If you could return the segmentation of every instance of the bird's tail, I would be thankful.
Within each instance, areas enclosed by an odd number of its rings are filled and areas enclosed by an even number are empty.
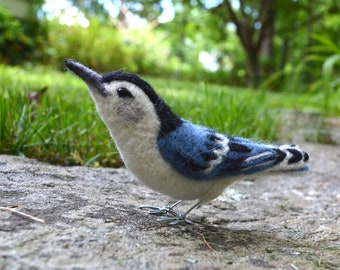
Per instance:
[[[276,157],[275,166],[273,166],[271,170],[276,171],[299,171],[308,170],[309,160],[309,154],[303,150],[301,149],[296,145],[291,145],[281,144],[283,145],[279,145],[273,146],[275,151],[276,151]]]

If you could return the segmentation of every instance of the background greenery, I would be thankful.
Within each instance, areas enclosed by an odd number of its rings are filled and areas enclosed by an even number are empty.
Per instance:
[[[331,85],[338,87],[339,63],[339,50],[340,4],[334,0],[321,0],[311,1],[305,0],[273,1],[269,0],[255,1],[248,0],[218,1],[184,1],[178,0],[158,1],[154,0],[146,1],[87,1],[69,0],[89,22],[89,27],[83,27],[76,23],[71,26],[59,23],[59,19],[67,14],[66,10],[61,10],[58,17],[43,13],[44,0],[32,0],[32,15],[26,21],[14,18],[4,8],[0,8],[0,60],[5,63],[42,62],[49,65],[61,67],[63,57],[73,57],[101,71],[116,69],[125,69],[143,74],[169,76],[180,79],[201,80],[240,86],[248,86],[279,91],[310,91],[323,90],[313,84],[320,86],[320,79],[323,75],[323,63],[330,57],[336,58],[331,68],[327,79],[332,81]],[[218,66],[212,71],[205,68],[198,60],[202,52],[209,54]],[[168,2],[174,16],[172,20],[162,23],[160,18],[165,9],[164,2]],[[145,19],[146,24],[140,23],[136,27],[129,19],[132,15]],[[107,8],[107,2],[115,7],[116,13],[113,17]]]
[[[42,10],[44,0],[33,0],[30,17],[23,19],[14,18],[9,11],[0,7],[0,153],[21,154],[64,165],[85,164],[109,166],[121,166],[118,155],[103,124],[97,115],[83,83],[69,74],[64,73],[63,59],[71,57],[100,72],[121,69],[139,74],[148,80],[175,110],[178,114],[191,120],[231,134],[271,141],[279,138],[283,111],[290,110],[330,117],[340,116],[340,81],[339,77],[340,49],[338,30],[340,26],[339,5],[336,1],[329,0],[252,1],[248,0],[226,1],[192,1],[169,0],[175,16],[165,23],[160,20],[165,1],[68,1],[89,21],[87,28],[75,22],[70,26],[60,23],[60,19],[67,10],[61,11],[60,16],[51,18]],[[215,69],[211,70],[198,61],[202,51],[215,61]],[[37,103],[28,97],[30,93],[39,91],[47,86],[47,91]],[[146,20],[137,28],[131,25],[130,14]],[[104,2],[111,2],[116,8],[116,15],[111,15]]]

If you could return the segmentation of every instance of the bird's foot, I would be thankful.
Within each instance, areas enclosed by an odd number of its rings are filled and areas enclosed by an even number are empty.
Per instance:
[[[162,207],[146,206],[141,206],[138,208],[143,209],[149,209],[149,214],[159,216],[168,216],[166,215],[174,216],[181,215],[172,209],[183,201],[181,199],[173,204]]]
[[[149,209],[148,213],[151,215],[162,216],[167,216],[169,214],[174,214],[178,212],[173,211],[171,206],[158,207],[150,206],[141,206],[138,208],[143,209]]]
[[[157,219],[158,222],[169,222],[170,225],[176,225],[180,223],[194,224],[192,223],[194,222],[186,218],[186,214],[184,215],[178,212],[173,210],[174,207],[180,203],[182,202],[180,201],[179,201],[175,203],[174,204],[162,207],[146,206],[141,206],[138,208],[143,209],[149,209],[148,213],[151,215],[160,216]]]

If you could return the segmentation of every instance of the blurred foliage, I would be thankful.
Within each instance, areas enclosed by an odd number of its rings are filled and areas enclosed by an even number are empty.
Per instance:
[[[234,85],[249,85],[256,86],[270,78],[272,88],[280,90],[282,85],[282,75],[274,84],[273,75],[295,66],[308,54],[309,47],[313,45],[312,34],[318,33],[324,35],[333,40],[338,37],[340,4],[334,0],[317,0],[313,1],[303,0],[272,1],[268,0],[257,1],[249,0],[235,0],[214,1],[198,0],[194,1],[178,0],[161,1],[157,0],[143,1],[131,0],[127,1],[108,1],[118,10],[118,15],[113,20],[125,23],[127,16],[132,14],[144,18],[151,24],[159,24],[158,27],[167,34],[171,44],[171,54],[179,58],[181,62],[195,68],[202,66],[198,59],[200,54],[204,52],[210,55],[218,66],[218,70],[212,72],[210,79],[217,77],[221,81],[227,82]],[[99,4],[95,1],[88,1],[70,0],[85,14],[95,14],[100,18],[109,17],[108,12],[101,12],[105,8],[104,1]],[[313,83],[314,78],[309,72],[302,72],[302,87],[306,90],[306,84]],[[160,19],[170,8],[174,14],[174,18],[164,23]]]
[[[104,25],[94,17],[87,28],[81,26],[76,24],[72,26],[61,25],[56,21],[49,22],[49,29],[50,43],[54,45],[49,48],[49,60],[52,65],[62,69],[64,58],[73,58],[101,72],[105,72],[115,70],[124,70],[137,73],[182,79],[195,80],[207,80],[222,83],[226,83],[226,77],[222,76],[224,72],[211,73],[205,70],[190,57],[185,61],[179,57],[171,53],[172,49],[171,41],[164,31],[153,28],[150,24],[136,29],[122,29],[112,25]],[[193,53],[197,55],[197,50],[192,49]]]
[[[0,62],[12,64],[20,64],[27,61],[45,63],[63,69],[63,59],[72,57],[100,71],[123,69],[132,72],[182,79],[205,81],[240,86],[249,85],[249,54],[242,44],[231,13],[227,8],[227,1],[189,1],[179,0],[161,1],[157,0],[143,1],[92,1],[69,0],[90,23],[86,29],[76,23],[71,26],[61,25],[58,17],[51,21],[46,21],[42,15],[38,21],[36,16],[45,0],[33,0],[32,17],[28,23],[20,21],[12,17],[4,10],[0,10]],[[268,44],[265,49],[258,44],[254,53],[259,54],[258,67],[261,76],[260,87],[280,91],[284,90],[295,91],[324,91],[319,87],[323,62],[335,53],[332,47],[325,48],[322,39],[313,38],[318,35],[332,42],[334,47],[339,47],[338,30],[340,26],[339,5],[335,0],[297,1],[275,1],[275,15],[272,35],[266,39]],[[232,3],[234,15],[241,21],[248,24],[248,30],[254,41],[259,40],[261,33],[261,13],[262,1],[258,3],[250,0],[237,0]],[[130,27],[129,16],[137,16],[146,20],[148,24],[134,29]],[[165,22],[159,19],[166,10],[165,1],[170,4],[174,17]],[[338,60],[332,66],[330,80],[339,76]],[[107,8],[107,2],[116,7],[116,14],[114,18]],[[205,66],[202,62],[202,56],[209,58]],[[322,47],[329,52],[317,51]]]
[[[48,41],[47,25],[38,20],[37,16],[31,16],[26,19],[18,19],[12,16],[7,9],[0,7],[0,62],[8,64],[21,64],[28,61],[40,61],[42,62],[46,60],[46,52]]]
[[[85,0],[87,1],[81,0],[68,0],[72,5],[77,7],[87,18],[91,18],[96,17],[96,18],[99,22],[104,24],[108,22],[110,20],[110,16],[108,11],[105,7],[103,1],[93,0]]]
[[[50,51],[52,64],[56,66],[63,66],[63,59],[72,57],[93,68],[99,71],[108,71],[121,69],[125,69],[131,72],[158,74],[162,71],[166,69],[170,47],[167,41],[164,40],[164,35],[153,30],[148,26],[139,29],[121,32],[115,27],[107,25],[102,25],[97,19],[92,19],[88,28],[84,28],[79,25],[68,26],[62,25],[55,21],[50,23],[50,39],[53,46]]]

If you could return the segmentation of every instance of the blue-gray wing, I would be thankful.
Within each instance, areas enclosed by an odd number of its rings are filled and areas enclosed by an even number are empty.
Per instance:
[[[206,180],[218,178],[224,178],[247,174],[251,174],[271,169],[286,170],[302,170],[307,168],[308,158],[308,154],[304,152],[294,145],[273,145],[260,143],[256,143],[247,139],[220,134],[213,130],[184,121],[182,125],[175,130],[159,138],[158,145],[163,158],[170,163],[175,170],[189,178]]]

